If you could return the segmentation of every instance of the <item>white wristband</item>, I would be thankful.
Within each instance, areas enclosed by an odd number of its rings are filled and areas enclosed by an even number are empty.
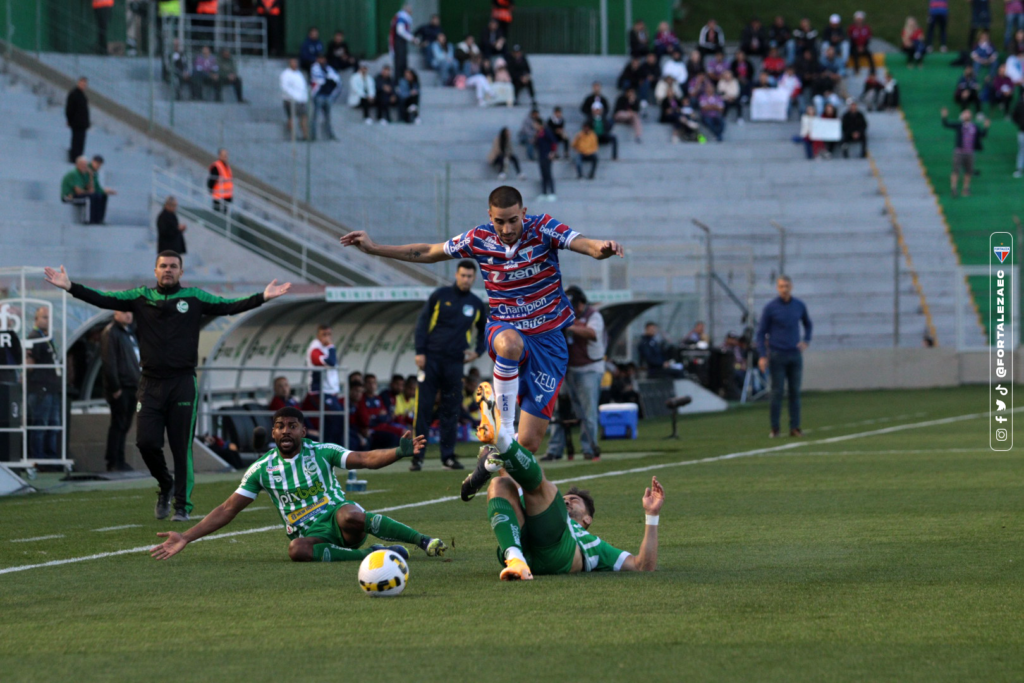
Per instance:
[[[646,517],[646,525],[651,526],[658,526],[660,515],[651,515],[647,514]]]

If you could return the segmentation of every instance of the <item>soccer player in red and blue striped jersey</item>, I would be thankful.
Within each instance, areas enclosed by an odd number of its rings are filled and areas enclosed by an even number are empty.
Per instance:
[[[479,263],[489,297],[490,312],[486,333],[488,349],[495,363],[493,388],[484,382],[478,391],[482,406],[481,441],[495,446],[502,455],[517,454],[531,459],[541,443],[551,417],[569,357],[562,329],[574,323],[575,315],[562,287],[557,251],[567,249],[599,260],[624,255],[623,248],[617,241],[588,239],[550,216],[528,214],[520,193],[511,186],[500,186],[489,197],[489,221],[443,243],[390,246],[375,244],[363,230],[350,233],[341,238],[342,246],[353,246],[368,254],[417,263],[432,263],[454,258],[473,258]],[[514,425],[516,400],[522,410],[517,441]],[[470,486],[470,497],[488,480],[485,474]]]

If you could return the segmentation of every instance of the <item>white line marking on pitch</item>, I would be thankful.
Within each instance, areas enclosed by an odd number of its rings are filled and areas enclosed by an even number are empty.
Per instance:
[[[557,484],[633,474],[683,466],[687,466],[783,452],[811,445],[834,443],[912,429],[936,426],[986,417],[988,412],[963,415],[890,427],[814,441],[797,441],[782,445],[687,461],[660,464],[557,480],[552,481]],[[0,568],[0,575],[40,568],[81,562],[91,560],[149,551],[155,544],[132,548],[36,564]],[[440,498],[377,509],[376,512],[387,512],[418,507],[459,500],[459,496],[446,496]],[[272,525],[258,528],[215,534],[202,538],[198,542],[258,533],[281,529],[280,525]],[[1020,407],[1011,412],[1023,412],[1024,407]]]
[[[804,435],[822,431],[827,431],[840,428],[858,426],[862,426],[894,421],[904,419],[925,416],[927,412],[917,412],[917,413],[870,419],[861,421],[834,425],[828,425],[804,430]]]
[[[37,537],[28,538],[20,539],[13,539],[9,542],[16,543],[27,542],[31,542],[55,539],[63,538],[65,534],[55,534],[53,535],[49,535]]]
[[[119,530],[131,528],[135,528],[143,526],[140,524],[127,524],[125,525],[114,526],[95,529],[91,530],[94,532],[103,532]]]

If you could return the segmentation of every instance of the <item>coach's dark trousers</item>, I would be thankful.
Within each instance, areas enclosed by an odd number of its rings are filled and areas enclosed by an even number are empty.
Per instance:
[[[106,399],[110,408],[111,421],[108,430],[106,450],[106,463],[108,471],[112,471],[126,464],[125,457],[125,450],[126,438],[136,411],[137,391],[135,387],[124,387],[118,399],[109,394]]]
[[[161,491],[174,490],[175,509],[183,508],[188,512],[192,511],[191,493],[194,485],[193,474],[192,448],[198,402],[196,378],[192,373],[169,378],[153,378],[142,376],[138,392],[139,410],[137,420],[137,446],[150,472],[158,481]],[[174,477],[169,473],[163,453],[164,435],[165,430],[174,463]]]
[[[75,163],[78,157],[83,155],[86,143],[87,128],[71,128],[71,140],[69,154],[69,163]]]
[[[440,423],[440,453],[442,462],[454,456],[463,384],[463,355],[453,358],[428,354],[424,371],[425,378],[418,386],[417,413],[415,423],[415,435],[426,435],[429,429],[436,395],[440,389],[439,419]]]
[[[802,379],[802,354],[799,350],[789,351],[770,350],[768,363],[771,382],[770,419],[772,430],[779,430],[784,389],[784,385],[788,384],[788,401],[790,429],[800,429],[800,395]]]

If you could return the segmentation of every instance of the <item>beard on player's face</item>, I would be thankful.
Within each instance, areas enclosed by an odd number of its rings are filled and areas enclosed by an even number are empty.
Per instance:
[[[523,232],[523,217],[525,213],[525,208],[517,205],[512,207],[502,208],[490,207],[490,216],[495,229],[502,243],[510,246],[519,241]]]
[[[294,418],[287,418],[277,420],[274,425],[272,435],[280,453],[285,456],[292,456],[300,450],[305,431],[304,425],[298,420]]]

